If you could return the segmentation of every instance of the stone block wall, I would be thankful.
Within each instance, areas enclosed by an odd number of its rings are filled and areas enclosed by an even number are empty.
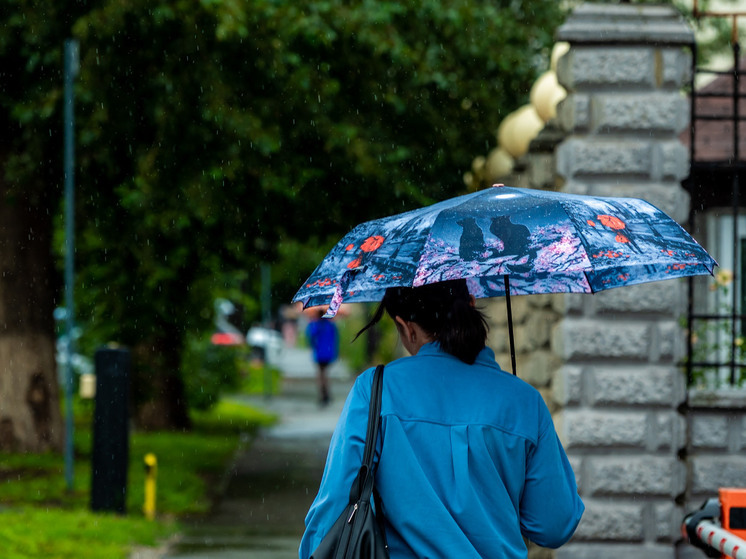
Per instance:
[[[565,296],[565,315],[553,330],[552,347],[563,363],[552,378],[553,396],[560,411],[555,414],[555,424],[575,470],[579,488],[587,510],[572,542],[557,552],[557,557],[587,557],[599,555],[610,557],[672,557],[684,511],[680,503],[687,487],[687,466],[678,456],[687,443],[686,420],[677,410],[686,397],[686,379],[676,363],[683,349],[682,333],[677,321],[683,310],[685,287],[683,281],[629,287],[588,296],[578,295]],[[631,543],[641,549],[629,556]]]
[[[681,520],[724,486],[746,487],[746,396],[732,391],[688,391],[680,363],[685,354],[685,333],[680,322],[686,311],[687,284],[682,281],[653,283],[590,295],[512,297],[518,375],[539,389],[554,415],[556,427],[568,452],[587,511],[572,541],[555,552],[530,545],[529,559],[662,558],[695,559],[704,555],[681,538]],[[644,198],[682,223],[688,220],[690,199],[679,183],[688,173],[688,151],[679,143],[678,134],[688,124],[689,106],[681,91],[690,74],[689,50],[681,46],[693,41],[692,33],[673,9],[665,6],[581,5],[558,32],[558,39],[572,43],[569,53],[558,63],[558,78],[569,94],[558,108],[558,116],[539,135],[506,184],[594,195]],[[490,341],[503,367],[510,367],[505,300],[492,299],[487,312],[492,319]]]
[[[511,298],[516,354],[516,365],[518,376],[538,389],[552,412],[558,409],[556,401],[551,392],[553,373],[561,364],[560,358],[551,348],[552,330],[561,318],[558,295],[531,295]],[[511,364],[507,320],[506,302],[504,298],[494,298],[489,300],[489,308],[486,313],[490,321],[490,331],[488,337],[488,345],[496,352],[496,359],[503,369],[510,371]]]
[[[686,310],[686,282],[673,281],[622,288],[591,295],[568,295],[553,299],[552,310],[561,317],[552,328],[550,350],[559,363],[548,382],[554,402],[556,427],[573,465],[587,511],[572,541],[554,553],[557,558],[661,559],[675,557],[687,490],[688,470],[684,457],[687,444],[687,421],[678,409],[686,400],[686,380],[678,365],[685,352],[684,333],[678,322]],[[689,53],[681,44],[694,41],[692,32],[674,9],[658,6],[589,4],[580,6],[559,30],[556,38],[570,42],[570,51],[558,62],[557,77],[569,94],[558,108],[558,124],[566,135],[555,151],[558,188],[565,192],[606,196],[630,196],[646,199],[682,223],[688,218],[689,200],[679,182],[688,174],[688,152],[677,138],[688,122],[688,102],[680,93],[689,73]]]
[[[689,412],[687,416],[689,445],[687,451],[687,460],[689,468],[689,484],[686,505],[689,511],[698,509],[706,499],[716,497],[720,487],[746,487],[746,394],[733,391],[707,391],[691,390],[689,397]]]

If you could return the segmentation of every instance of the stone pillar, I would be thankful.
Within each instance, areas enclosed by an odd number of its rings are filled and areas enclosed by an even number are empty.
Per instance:
[[[677,456],[686,443],[685,421],[677,409],[686,396],[685,377],[677,364],[685,353],[684,332],[678,324],[686,309],[686,281],[672,281],[616,289],[593,295],[569,295],[554,300],[562,318],[552,333],[552,348],[563,363],[553,378],[552,389],[561,411],[555,416],[556,425],[574,467],[587,510],[573,540],[555,553],[558,559],[630,559],[673,559],[684,511],[681,505],[686,487],[686,466]],[[682,47],[695,41],[691,30],[672,6],[588,4],[580,6],[558,30],[557,39],[571,43],[569,52],[558,62],[558,79],[569,93],[558,109],[558,123],[567,134],[555,153],[561,191],[573,193],[644,198],[683,223],[688,216],[689,200],[679,182],[688,174],[688,153],[677,137],[688,123],[688,102],[680,90],[689,78],[691,51]]]

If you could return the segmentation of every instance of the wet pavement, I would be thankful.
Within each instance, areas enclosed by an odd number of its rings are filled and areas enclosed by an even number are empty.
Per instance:
[[[313,365],[308,350],[288,350],[283,354],[280,366],[285,372],[281,393],[269,399],[262,397],[240,397],[245,401],[277,414],[280,419],[276,425],[261,432],[246,450],[238,452],[226,473],[222,496],[208,517],[187,524],[182,534],[164,550],[153,556],[162,559],[234,559],[238,558],[271,559],[296,557],[305,515],[318,489],[330,438],[345,399],[353,381],[344,363],[334,364],[330,371],[331,405],[319,407]]]

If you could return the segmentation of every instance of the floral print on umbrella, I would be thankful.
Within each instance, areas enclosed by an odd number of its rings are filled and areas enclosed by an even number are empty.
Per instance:
[[[332,314],[341,302],[378,301],[387,287],[422,285],[452,279],[467,279],[474,297],[504,296],[504,277],[509,276],[512,294],[575,292],[594,292],[619,286],[670,278],[711,273],[715,262],[674,220],[647,202],[630,198],[603,198],[507,187],[495,187],[435,204],[427,207],[361,224],[346,235],[320,264],[294,298],[308,306],[332,303]]]

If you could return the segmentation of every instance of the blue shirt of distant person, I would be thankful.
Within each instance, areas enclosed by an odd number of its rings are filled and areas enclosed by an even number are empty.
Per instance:
[[[331,396],[328,379],[327,370],[328,366],[336,360],[338,356],[338,348],[339,344],[337,327],[331,320],[322,318],[324,311],[318,310],[316,320],[309,323],[306,329],[306,335],[312,348],[313,358],[317,366],[317,379],[319,394],[319,401],[320,405],[324,406],[328,405],[331,400]]]
[[[338,356],[338,332],[334,323],[330,320],[318,318],[319,319],[309,323],[306,330],[306,333],[313,351],[314,361],[319,364],[328,365],[335,361]]]

